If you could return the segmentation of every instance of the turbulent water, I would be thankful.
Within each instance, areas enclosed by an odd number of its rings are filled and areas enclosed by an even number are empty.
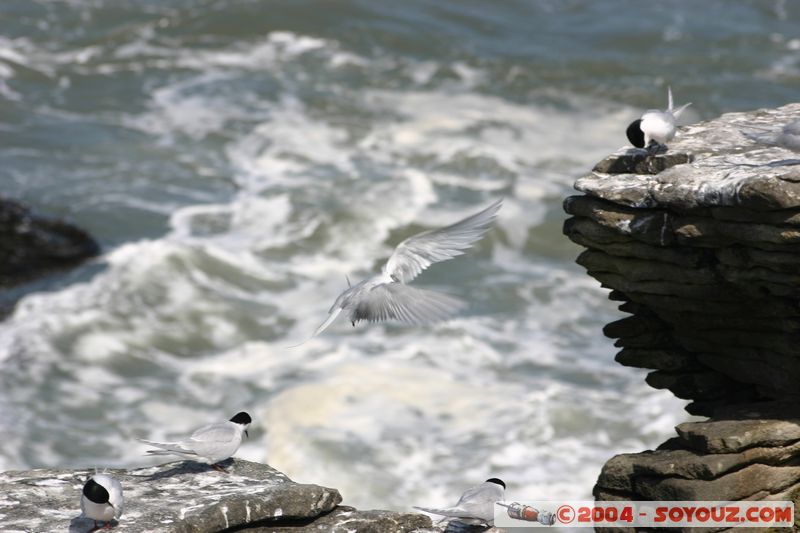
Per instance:
[[[0,10],[0,193],[27,201],[41,212],[77,222],[99,238],[105,253],[77,271],[26,287],[13,313],[0,326],[0,470],[45,466],[136,466],[149,464],[135,438],[168,439],[245,409],[255,422],[238,456],[269,463],[297,480],[338,487],[349,505],[398,509],[451,503],[465,487],[491,476],[506,479],[509,497],[520,499],[588,498],[602,463],[614,453],[643,450],[666,439],[685,416],[682,401],[644,385],[644,372],[620,367],[600,328],[620,316],[604,291],[573,262],[579,250],[561,235],[561,200],[571,193],[571,183],[601,157],[625,144],[624,127],[647,107],[664,107],[669,83],[678,103],[693,101],[683,122],[796,100],[800,92],[800,10],[797,3],[776,1],[507,1],[201,1],[163,2],[4,0]],[[502,197],[506,200],[495,228],[467,255],[429,269],[415,283],[467,298],[471,308],[453,321],[424,327],[338,323],[312,342],[287,350],[313,332],[345,285],[376,270],[400,240],[420,230],[452,222]]]

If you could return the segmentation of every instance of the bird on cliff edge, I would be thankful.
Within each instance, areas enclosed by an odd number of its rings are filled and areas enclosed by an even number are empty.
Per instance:
[[[249,437],[247,430],[252,420],[247,412],[240,412],[227,421],[210,424],[197,429],[187,438],[177,442],[165,443],[156,442],[143,439],[137,440],[160,449],[154,450],[146,450],[148,455],[176,455],[185,459],[199,462],[211,465],[216,471],[227,472],[217,464],[231,457],[239,449],[242,439],[242,433]]]
[[[431,508],[414,506],[414,508],[427,513],[439,515],[448,518],[457,519],[464,524],[473,525],[485,524],[491,526],[494,522],[494,506],[496,502],[504,500],[505,483],[497,478],[491,478],[466,490],[461,496],[455,506],[447,508]]]
[[[381,273],[368,278],[353,286],[348,280],[349,288],[339,295],[330,309],[328,318],[320,325],[309,339],[293,347],[303,344],[321,333],[344,311],[349,314],[348,319],[354,327],[360,321],[378,322],[392,319],[411,324],[421,324],[445,319],[467,306],[465,301],[452,296],[428,290],[410,287],[406,283],[410,282],[433,263],[445,261],[461,255],[487,232],[502,204],[502,198],[479,212],[443,228],[425,231],[408,238],[401,242],[383,267]]]
[[[120,518],[123,513],[124,501],[121,483],[109,475],[96,473],[86,481],[83,487],[80,503],[83,516],[93,520],[95,525],[95,530],[99,528],[97,522],[105,522],[104,529],[110,529],[112,520]]]
[[[691,103],[685,104],[674,110],[671,87],[668,87],[668,107],[665,111],[655,110],[647,110],[640,119],[633,121],[626,130],[627,137],[633,146],[646,149],[650,156],[667,150],[667,143],[674,138],[676,131],[675,120]]]

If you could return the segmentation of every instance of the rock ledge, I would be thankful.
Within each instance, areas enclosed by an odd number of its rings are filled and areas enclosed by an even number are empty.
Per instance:
[[[599,163],[591,173],[577,180],[574,188],[585,194],[565,199],[564,208],[571,217],[564,224],[564,234],[587,249],[576,260],[605,287],[627,317],[607,325],[603,331],[621,350],[615,359],[623,365],[649,369],[646,383],[692,401],[686,408],[690,413],[710,417],[707,421],[681,424],[675,436],[654,451],[616,456],[605,464],[594,491],[599,500],[695,500],[800,499],[800,276],[800,160],[790,151],[756,144],[739,131],[748,124],[773,129],[800,118],[800,103],[775,109],[731,114],[683,129],[667,154],[648,158],[636,149],[622,150]]]
[[[295,483],[282,473],[266,465],[240,460],[231,460],[225,475],[198,463],[180,462],[132,470],[108,470],[123,486],[125,501],[124,513],[114,531],[138,533],[203,533],[237,531],[272,532],[303,532],[404,533],[431,527],[430,518],[420,514],[385,511],[362,511],[340,506],[342,498],[337,490],[316,485]],[[54,532],[87,533],[93,529],[93,521],[80,517],[80,497],[83,484],[92,472],[85,470],[42,470],[0,472],[0,529],[6,533],[34,531],[38,533]]]

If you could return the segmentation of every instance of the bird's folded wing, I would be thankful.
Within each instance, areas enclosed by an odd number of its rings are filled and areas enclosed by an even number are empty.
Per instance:
[[[393,319],[410,324],[420,325],[443,320],[453,315],[466,307],[466,302],[450,295],[412,287],[398,283],[390,283],[376,286],[364,295],[357,307],[355,313],[355,319],[376,322]]]
[[[484,235],[490,226],[502,204],[502,200],[498,200],[490,206],[476,214],[443,228],[427,231],[408,238],[398,245],[384,267],[384,272],[401,282],[406,283],[412,280],[424,270],[433,263],[448,260],[461,254]]]
[[[473,514],[466,510],[457,507],[445,509],[430,508],[424,507],[414,506],[413,508],[425,512],[442,516],[457,518],[475,518]]]
[[[231,424],[223,423],[219,423],[217,424],[212,424],[201,428],[197,430],[191,435],[190,440],[200,442],[210,443],[215,442],[229,442],[233,440],[235,436],[236,430]]]

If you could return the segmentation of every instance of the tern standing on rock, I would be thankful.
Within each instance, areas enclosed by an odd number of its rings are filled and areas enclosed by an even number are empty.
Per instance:
[[[478,525],[482,524],[493,525],[494,521],[494,507],[496,502],[504,500],[505,483],[497,478],[491,478],[480,484],[472,487],[465,491],[454,507],[440,509],[436,508],[418,507],[414,508],[425,512],[451,518],[457,518],[460,522],[470,525]]]
[[[105,529],[110,529],[110,522],[115,519],[119,519],[123,513],[124,500],[121,483],[109,475],[97,473],[88,479],[83,488],[80,502],[83,515],[95,522],[95,529],[98,529],[97,522],[105,522]]]
[[[646,149],[651,156],[667,150],[667,143],[674,138],[676,131],[676,119],[691,103],[684,104],[677,109],[673,109],[673,100],[671,87],[668,87],[668,107],[665,111],[655,110],[649,110],[644,113],[641,118],[631,123],[626,130],[626,135],[633,146]]]
[[[410,324],[423,324],[448,318],[466,306],[466,302],[452,296],[406,285],[432,264],[450,259],[462,254],[483,236],[489,228],[502,204],[502,200],[498,200],[484,210],[446,227],[423,232],[406,239],[397,246],[380,273],[351,286],[338,297],[329,311],[329,316],[317,329],[311,338],[321,334],[344,310],[353,326],[361,320],[376,322],[387,320],[397,320]]]
[[[194,431],[191,436],[178,442],[166,443],[155,442],[143,439],[137,440],[160,449],[154,450],[147,450],[148,455],[176,455],[185,459],[208,464],[218,471],[226,472],[218,463],[232,456],[239,449],[242,439],[242,433],[249,437],[247,430],[252,420],[249,414],[245,412],[239,412],[229,420],[204,426]]]

